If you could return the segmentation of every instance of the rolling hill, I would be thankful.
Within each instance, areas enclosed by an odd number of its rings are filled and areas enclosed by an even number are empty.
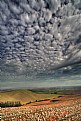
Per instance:
[[[10,90],[12,91],[8,91],[0,92],[0,102],[13,101],[19,101],[23,104],[30,102],[30,101],[33,102],[37,100],[52,99],[50,98],[58,97],[58,95],[56,94],[38,94],[28,90]]]

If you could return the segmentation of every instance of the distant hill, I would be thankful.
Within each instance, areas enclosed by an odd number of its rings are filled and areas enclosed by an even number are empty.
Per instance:
[[[0,92],[0,102],[13,101],[19,101],[23,104],[30,102],[30,101],[33,102],[37,100],[52,99],[50,98],[58,97],[58,95],[56,94],[38,94],[28,90],[13,90],[9,91],[6,91]]]

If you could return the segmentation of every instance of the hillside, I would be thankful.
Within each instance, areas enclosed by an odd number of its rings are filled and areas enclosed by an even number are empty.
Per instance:
[[[1,102],[10,101],[19,101],[23,104],[24,102],[24,104],[30,102],[31,101],[32,102],[38,100],[48,99],[59,96],[56,94],[38,94],[28,90],[10,90],[12,91],[8,91],[0,92],[0,100]]]

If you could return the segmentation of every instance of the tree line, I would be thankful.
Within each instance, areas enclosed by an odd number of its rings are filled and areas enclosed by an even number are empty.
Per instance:
[[[8,102],[0,102],[0,106],[1,108],[10,107],[16,107],[21,106],[21,105],[20,101],[14,101],[16,102],[10,101],[6,101]]]

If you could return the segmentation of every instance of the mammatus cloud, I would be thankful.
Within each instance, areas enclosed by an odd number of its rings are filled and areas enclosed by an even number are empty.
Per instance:
[[[14,72],[20,73],[29,74],[34,71],[38,72],[53,69],[58,69],[63,67],[70,66],[77,63],[80,63],[81,59],[81,0],[0,0],[0,71],[3,72],[9,72],[16,73]]]

